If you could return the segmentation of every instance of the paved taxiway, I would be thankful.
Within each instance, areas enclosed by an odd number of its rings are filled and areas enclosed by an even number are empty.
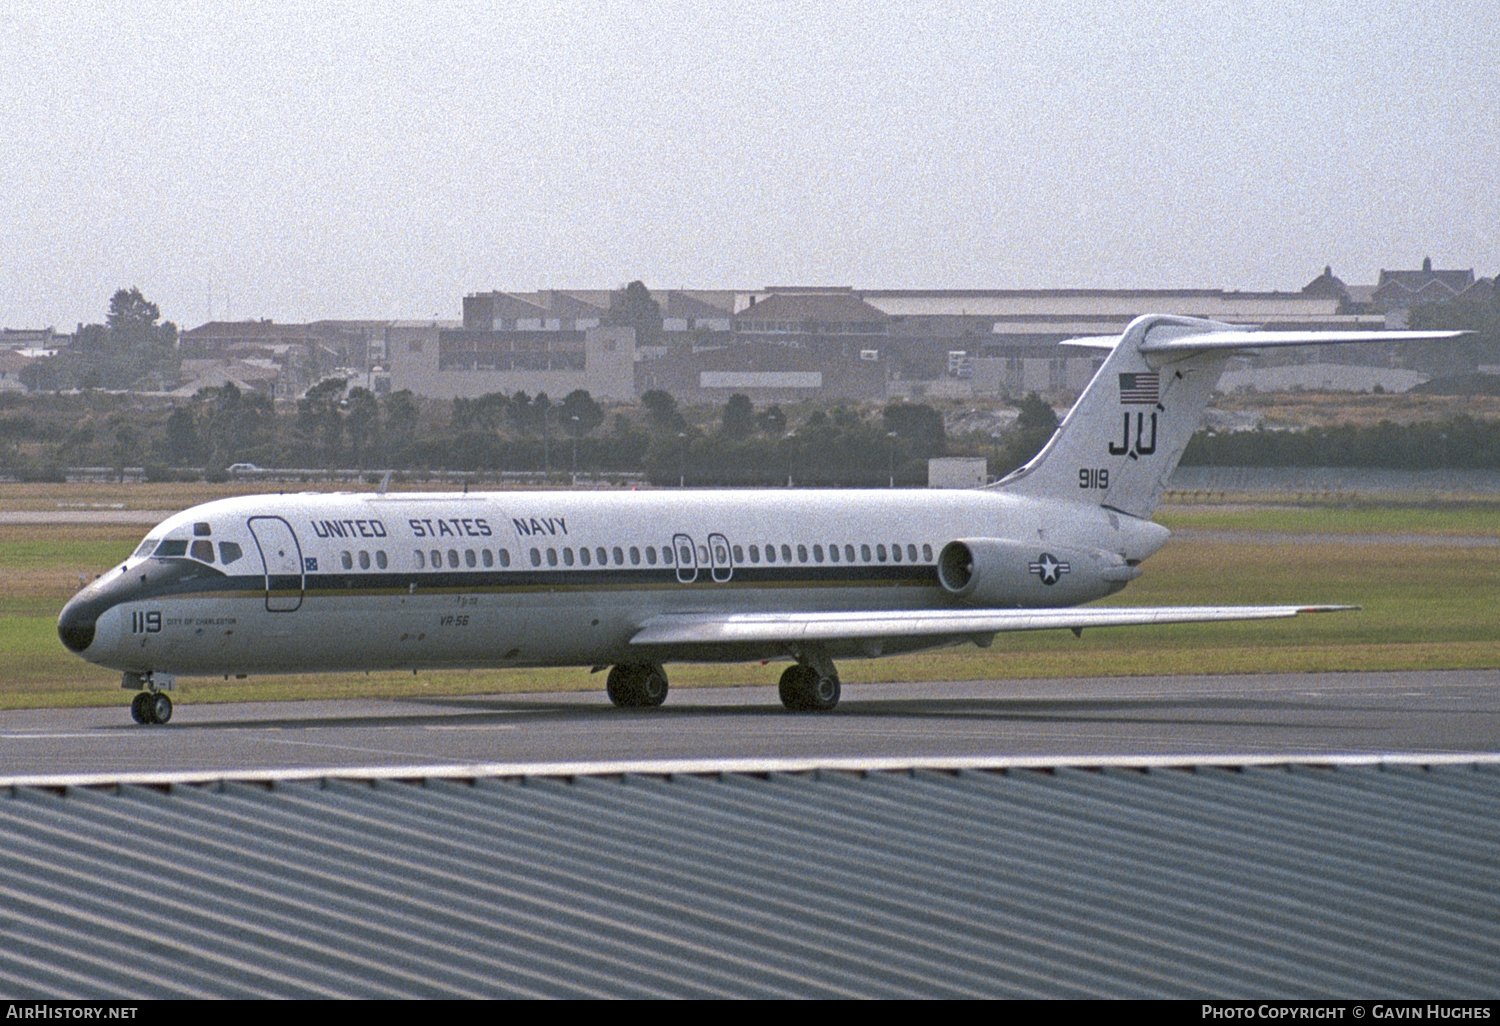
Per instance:
[[[611,708],[602,692],[243,704],[180,704],[167,727],[137,727],[124,706],[76,710],[31,710],[0,713],[0,779],[37,775],[160,772],[232,773],[270,769],[639,760],[877,758],[1190,756],[1474,753],[1500,751],[1500,675],[1493,671],[1450,671],[1431,673],[1286,674],[847,685],[838,711],[827,715],[787,715],[771,688],[678,689],[658,710],[624,712]]]

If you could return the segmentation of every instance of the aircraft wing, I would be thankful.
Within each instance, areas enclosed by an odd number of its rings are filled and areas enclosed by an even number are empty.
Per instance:
[[[660,614],[647,620],[631,639],[630,645],[684,645],[827,641],[932,636],[981,636],[1004,632],[1055,629],[1081,630],[1086,628],[1285,618],[1300,614],[1358,609],[1354,606],[1327,605],[1214,606],[862,611],[802,613],[698,613]]]

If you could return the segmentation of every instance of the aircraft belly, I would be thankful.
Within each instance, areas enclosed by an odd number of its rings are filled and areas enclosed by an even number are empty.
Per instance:
[[[297,611],[268,611],[262,593],[230,600],[160,603],[162,630],[150,635],[123,634],[115,650],[121,669],[207,675],[521,665],[587,664],[614,654],[623,656],[638,619],[614,597],[574,592],[513,597],[480,594],[308,597]],[[128,626],[133,611],[122,606],[108,614]],[[114,658],[97,660],[115,666]]]

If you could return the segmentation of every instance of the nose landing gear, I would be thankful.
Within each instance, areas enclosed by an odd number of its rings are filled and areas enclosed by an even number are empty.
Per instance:
[[[125,672],[120,687],[129,690],[144,688],[133,699],[130,707],[132,717],[136,723],[144,725],[164,725],[170,721],[173,710],[173,704],[170,698],[164,691],[172,689],[175,682],[171,675],[163,674]]]

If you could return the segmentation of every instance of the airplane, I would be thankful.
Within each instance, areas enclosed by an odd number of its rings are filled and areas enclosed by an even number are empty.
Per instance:
[[[668,662],[791,661],[779,680],[780,701],[793,712],[832,711],[842,693],[835,659],[875,657],[967,642],[987,646],[1003,632],[1277,618],[1353,607],[1305,605],[1087,608],[1083,604],[1124,589],[1169,536],[1151,517],[1230,356],[1252,348],[1453,337],[1463,332],[1264,330],[1159,313],[1136,318],[1121,335],[1070,340],[1109,354],[1048,443],[1028,463],[989,487],[966,490],[850,490],[268,494],[219,499],[176,514],[153,528],[127,560],[80,590],[60,612],[59,636],[66,647],[90,662],[121,671],[137,723],[168,723],[176,676],[551,666],[607,668],[607,696],[618,708],[654,708],[666,699]]]

